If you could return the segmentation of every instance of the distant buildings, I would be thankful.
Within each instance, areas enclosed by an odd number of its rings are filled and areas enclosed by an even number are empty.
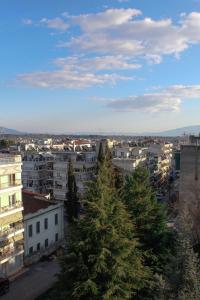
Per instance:
[[[7,276],[11,275],[17,272],[22,269],[23,265],[24,243],[24,239],[23,234],[24,230],[22,213],[23,209],[22,197],[21,192],[22,188],[21,177],[21,156],[17,155],[0,154],[0,275],[3,274]]]

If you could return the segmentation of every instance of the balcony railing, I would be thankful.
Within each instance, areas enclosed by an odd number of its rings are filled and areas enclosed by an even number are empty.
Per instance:
[[[23,205],[21,201],[18,201],[12,204],[12,205],[0,207],[0,213],[6,212],[14,209],[22,207]]]
[[[4,183],[0,183],[0,190],[5,189],[12,187],[16,187],[21,185],[22,184],[21,180],[17,180],[13,181]]]
[[[4,260],[5,259],[11,257],[9,256],[14,256],[18,254],[20,251],[24,250],[24,249],[23,245],[18,245],[13,248],[10,248],[6,250],[2,251],[0,249],[0,261]]]
[[[6,230],[0,231],[0,238],[5,238],[9,235],[15,233],[20,230],[24,229],[24,227],[23,223],[21,223],[17,225],[12,228],[10,228]]]
[[[0,164],[4,164],[17,163],[21,163],[21,156],[19,155],[14,155],[4,154],[0,154]]]

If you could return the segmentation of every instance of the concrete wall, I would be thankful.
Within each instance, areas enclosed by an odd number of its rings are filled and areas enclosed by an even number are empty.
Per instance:
[[[181,147],[180,164],[180,197],[179,206],[181,211],[189,221],[191,225],[192,223],[193,228],[194,238],[200,240],[200,146],[188,145],[184,145]]]

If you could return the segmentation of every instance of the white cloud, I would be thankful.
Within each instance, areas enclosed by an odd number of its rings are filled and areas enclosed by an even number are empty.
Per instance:
[[[40,20],[40,24],[42,24],[48,27],[49,28],[58,30],[63,31],[67,30],[69,28],[69,24],[68,24],[62,19],[58,17],[57,18],[51,19],[44,18]]]
[[[116,55],[118,56],[97,56],[92,58],[88,58],[77,56],[67,57],[63,58],[59,58],[55,60],[55,65],[56,63],[59,67],[60,66],[66,70],[74,70],[87,72],[90,71],[94,72],[99,71],[112,70],[120,70],[137,69],[141,67],[140,65],[135,63],[130,59],[127,57],[120,55]]]
[[[174,112],[179,110],[183,100],[200,99],[200,85],[193,85],[189,86],[179,85],[175,85],[159,91],[155,93],[151,93],[137,96],[131,96],[126,98],[106,100],[107,102],[107,107],[111,108],[117,111],[123,111],[127,112],[134,111],[142,111],[147,112],[156,113],[164,111],[170,111]]]
[[[71,17],[72,21],[80,26],[82,33],[78,36],[73,37],[70,42],[63,43],[63,46],[71,47],[76,50],[103,53],[107,55],[128,55],[137,58],[146,58],[156,63],[160,63],[164,55],[174,55],[177,57],[185,50],[193,44],[200,43],[200,13],[194,12],[182,15],[178,23],[173,23],[171,19],[154,20],[150,18],[136,19],[136,17],[142,13],[138,10],[132,9],[108,9],[103,12],[95,14],[82,15],[75,17]]]
[[[23,19],[22,22],[24,25],[32,25],[33,23],[34,22],[30,19]]]
[[[114,68],[117,70],[119,69],[138,68],[139,66],[135,64],[129,63],[125,63],[120,57],[115,60],[114,57],[97,57],[93,59],[89,59],[73,56],[75,57],[59,58],[54,61],[56,66],[56,70],[47,72],[39,72],[23,74],[18,75],[17,78],[18,82],[22,82],[28,85],[33,87],[52,88],[84,88],[89,87],[95,85],[100,85],[108,84],[115,85],[117,81],[122,80],[131,80],[133,77],[123,76],[118,74],[112,73],[106,73],[105,70],[110,70]]]

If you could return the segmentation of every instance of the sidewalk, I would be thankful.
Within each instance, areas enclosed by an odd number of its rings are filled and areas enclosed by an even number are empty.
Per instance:
[[[5,300],[11,300],[15,299],[22,300],[33,300],[48,290],[57,280],[55,275],[59,272],[59,264],[55,261],[48,262],[41,262],[34,265],[30,267],[28,271],[22,275],[10,284],[10,289],[9,293],[2,297],[0,299]]]

